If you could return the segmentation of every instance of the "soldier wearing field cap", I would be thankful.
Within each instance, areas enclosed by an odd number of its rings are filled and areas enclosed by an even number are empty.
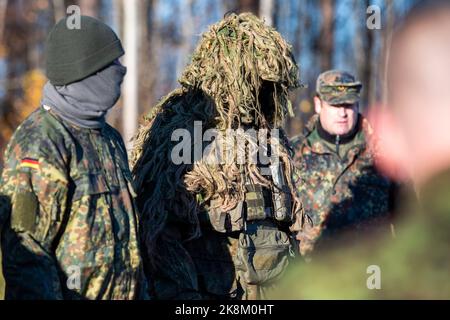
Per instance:
[[[295,180],[309,222],[303,232],[299,233],[301,254],[308,255],[315,249],[331,248],[337,237],[348,237],[353,241],[358,238],[380,230],[389,231],[389,214],[392,210],[393,196],[396,186],[375,169],[376,143],[368,145],[368,141],[375,138],[373,131],[367,120],[359,112],[359,102],[362,85],[351,73],[335,70],[323,72],[317,79],[314,103],[316,113],[307,124],[303,133],[292,139],[295,154],[294,159],[297,168]]]

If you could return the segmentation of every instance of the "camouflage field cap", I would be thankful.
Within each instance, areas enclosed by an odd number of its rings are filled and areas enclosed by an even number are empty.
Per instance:
[[[320,98],[332,105],[345,104],[352,104],[358,102],[360,99],[360,92],[363,85],[358,81],[356,81],[355,77],[348,72],[336,70],[329,70],[319,75],[316,84],[316,91]]]

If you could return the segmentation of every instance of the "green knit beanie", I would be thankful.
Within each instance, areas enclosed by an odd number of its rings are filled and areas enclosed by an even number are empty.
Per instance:
[[[66,85],[83,79],[91,75],[105,67],[125,53],[117,36],[111,28],[99,20],[86,16],[81,16],[79,29],[69,29],[67,25],[67,18],[60,20],[53,28],[48,36],[46,50],[46,73],[48,78],[53,85]]]

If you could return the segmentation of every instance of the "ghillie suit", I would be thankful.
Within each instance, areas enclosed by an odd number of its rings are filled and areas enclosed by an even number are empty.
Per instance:
[[[146,270],[153,288],[152,294],[158,298],[259,298],[283,272],[296,247],[293,234],[300,229],[303,219],[301,206],[292,183],[292,164],[287,140],[281,129],[279,137],[269,136],[269,149],[278,151],[280,164],[264,168],[272,171],[274,177],[262,173],[262,164],[248,161],[256,155],[255,137],[242,129],[270,130],[279,128],[288,112],[292,112],[288,97],[288,91],[299,86],[298,69],[288,45],[278,33],[253,15],[247,14],[230,14],[209,29],[203,36],[180,80],[181,88],[173,91],[160,102],[145,119],[136,138],[131,161],[137,190],[145,250]],[[193,162],[175,164],[173,152],[179,142],[172,140],[175,130],[185,129],[194,138],[199,135],[194,121],[201,122],[200,140],[207,129],[214,129],[226,139],[217,139],[207,147],[204,143],[188,140],[188,148],[203,150],[203,157],[194,158]],[[233,129],[237,136],[244,137],[245,144],[237,148],[226,133]],[[222,152],[229,152],[231,161],[215,161]],[[237,161],[243,150],[251,149],[249,157],[243,162]]]

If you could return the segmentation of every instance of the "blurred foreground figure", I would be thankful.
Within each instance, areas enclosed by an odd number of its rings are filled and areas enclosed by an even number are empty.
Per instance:
[[[124,54],[119,38],[107,25],[93,18],[81,16],[80,29],[69,29],[64,18],[52,30],[48,38],[46,70],[49,81],[44,88],[42,105],[17,128],[7,148],[0,184],[0,218],[7,220],[2,231],[2,250],[7,299],[134,299],[142,297],[140,285],[145,284],[137,237],[137,220],[126,151],[120,134],[105,122],[105,115],[115,104],[120,95],[120,88],[126,69],[117,59]]]
[[[302,134],[292,139],[295,152],[294,160],[298,171],[297,188],[307,216],[311,218],[311,225],[299,234],[301,253],[309,256],[314,248],[317,254],[321,249],[332,250],[337,241],[344,236],[358,241],[376,232],[389,232],[389,217],[392,210],[397,186],[375,168],[376,147],[375,134],[367,119],[359,113],[360,91],[363,85],[354,76],[345,71],[331,70],[323,73],[317,78],[316,90],[317,94],[314,98],[316,115],[311,118]]]
[[[385,157],[383,168],[399,177],[399,168],[405,169],[414,180],[421,206],[404,203],[405,214],[403,223],[397,230],[397,238],[393,241],[388,239],[355,245],[347,249],[321,256],[313,265],[301,265],[293,268],[273,297],[298,299],[335,298],[431,299],[450,299],[450,293],[450,126],[450,92],[447,87],[450,81],[450,4],[446,1],[427,1],[416,7],[393,37],[388,77],[389,95],[388,113],[375,115],[372,122],[383,135]]]
[[[292,164],[283,132],[270,129],[279,129],[289,109],[288,91],[298,86],[298,69],[288,45],[276,31],[251,14],[230,14],[204,34],[200,43],[180,80],[182,87],[172,92],[157,105],[154,112],[147,117],[137,137],[133,159],[134,163],[133,172],[138,192],[138,206],[142,213],[142,224],[145,246],[145,269],[151,280],[151,295],[160,299],[254,299],[264,297],[267,291],[283,272],[297,247],[295,232],[299,230],[302,218],[301,206],[296,196],[292,181]],[[278,162],[264,162],[257,156],[257,133],[270,134],[267,148],[274,154],[278,146]],[[182,161],[178,160],[180,144],[184,144]],[[209,144],[213,131],[216,138]],[[198,147],[202,154],[195,156]],[[239,139],[243,139],[244,145],[239,145]],[[192,152],[195,160],[190,164]]]

